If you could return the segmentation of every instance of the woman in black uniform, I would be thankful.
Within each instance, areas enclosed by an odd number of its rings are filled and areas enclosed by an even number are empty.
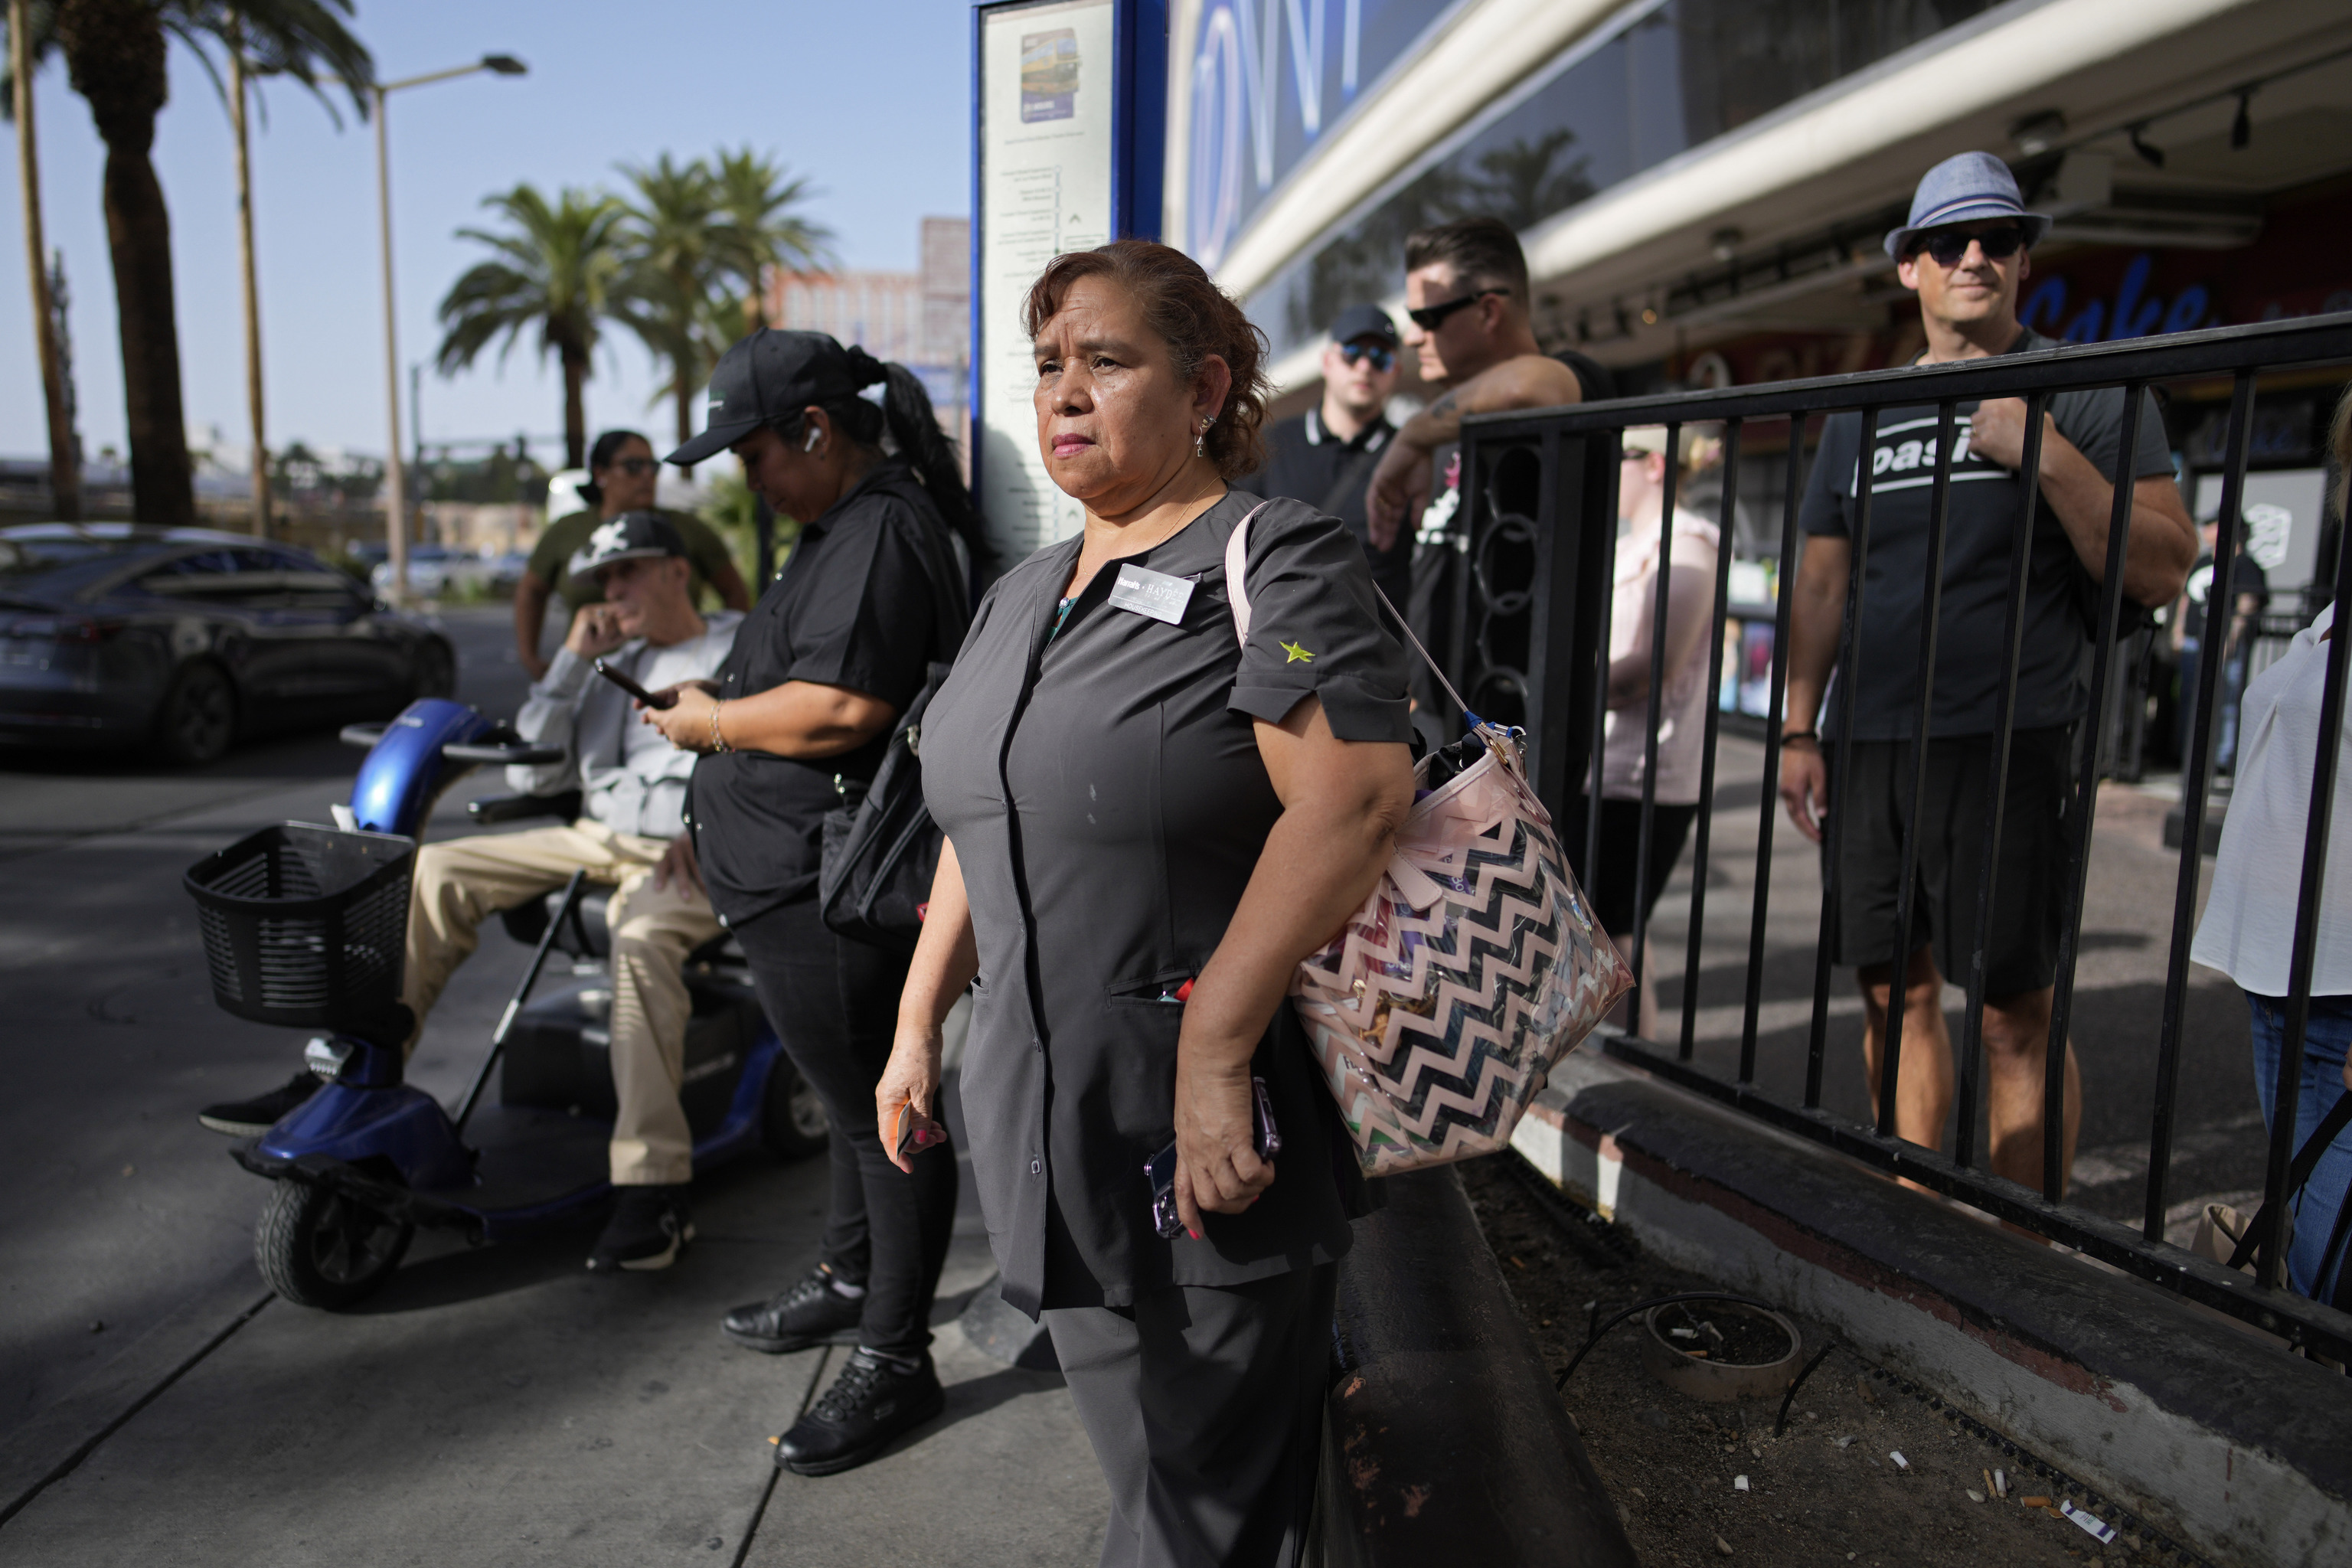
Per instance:
[[[667,459],[691,465],[727,447],[741,458],[749,484],[779,512],[805,521],[785,567],[743,622],[713,689],[683,689],[674,708],[646,712],[677,745],[706,753],[692,776],[688,816],[701,876],[720,917],[743,945],[763,1007],[802,1075],[824,1099],[831,1122],[832,1196],[820,1265],[775,1298],[730,1311],[724,1331],[738,1342],[772,1353],[801,1349],[856,1327],[861,1344],[830,1390],[782,1437],[777,1462],[803,1474],[824,1475],[861,1465],[897,1436],[939,1414],[942,1394],[927,1352],[930,1302],[950,1237],[958,1178],[952,1154],[926,1160],[910,1179],[892,1167],[879,1142],[872,1094],[889,1049],[906,957],[835,935],[816,912],[823,817],[879,765],[894,719],[920,690],[928,663],[953,656],[942,635],[964,625],[964,598],[942,522],[979,549],[978,522],[925,393],[911,373],[820,333],[761,330],[732,346],[712,373],[709,429]],[[882,406],[857,394],[886,383]],[[899,456],[886,458],[880,444],[887,426]]]
[[[1083,534],[1034,554],[992,587],[925,723],[926,798],[949,837],[877,1106],[931,1105],[947,1006],[971,983],[976,1002],[961,1083],[975,1172],[1007,1302],[1045,1321],[1115,1501],[1103,1563],[1290,1564],[1299,1552],[1316,1472],[1335,1271],[1364,1196],[1353,1154],[1285,994],[1297,962],[1331,937],[1378,879],[1412,800],[1403,652],[1380,626],[1364,553],[1339,522],[1294,500],[1266,503],[1250,524],[1246,571],[1255,619],[1246,648],[1237,644],[1225,581],[1226,542],[1258,501],[1224,482],[1258,466],[1264,389],[1258,333],[1189,257],[1150,242],[1125,241],[1054,260],[1028,296],[1039,444],[1052,479],[1087,508]],[[1155,1226],[1147,1163],[1172,1142],[1180,1233],[1164,1240]],[[1265,1079],[1282,1146],[1270,1161],[1254,1150],[1252,1075]]]

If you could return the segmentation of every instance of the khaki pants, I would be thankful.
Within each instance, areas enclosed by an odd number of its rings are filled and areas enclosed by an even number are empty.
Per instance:
[[[610,1057],[618,1109],[610,1151],[611,1179],[616,1185],[683,1184],[691,1178],[691,1135],[678,1099],[690,1001],[681,971],[686,955],[722,930],[706,898],[676,885],[656,891],[651,871],[667,845],[664,840],[621,834],[584,818],[574,825],[429,844],[417,852],[407,933],[404,1001],[421,1025],[453,972],[477,949],[478,926],[490,915],[561,889],[574,869],[585,868],[590,881],[616,888],[608,904],[613,992]]]

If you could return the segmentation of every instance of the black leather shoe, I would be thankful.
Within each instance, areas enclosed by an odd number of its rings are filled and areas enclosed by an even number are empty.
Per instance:
[[[665,1185],[625,1185],[618,1188],[614,1211],[586,1262],[591,1272],[648,1271],[668,1268],[695,1233],[686,1202],[686,1184]]]
[[[199,1122],[209,1130],[236,1137],[259,1137],[297,1107],[305,1102],[320,1086],[320,1080],[308,1069],[296,1072],[285,1085],[247,1100],[209,1105],[199,1111]]]
[[[860,1322],[864,1303],[863,1293],[854,1299],[833,1288],[836,1277],[827,1265],[820,1264],[793,1286],[765,1301],[738,1307],[725,1315],[721,1332],[733,1342],[767,1353],[791,1352],[832,1342],[836,1335],[854,1334]]]
[[[851,1469],[871,1460],[899,1436],[937,1417],[944,1408],[944,1394],[928,1354],[910,1371],[862,1349],[853,1353],[832,1386],[799,1421],[778,1440],[777,1465],[803,1476],[822,1477]]]

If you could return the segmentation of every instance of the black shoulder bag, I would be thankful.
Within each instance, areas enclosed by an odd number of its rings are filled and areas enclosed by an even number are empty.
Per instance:
[[[924,800],[919,756],[922,721],[929,704],[947,678],[969,622],[963,588],[940,529],[925,521],[923,562],[937,609],[935,659],[929,666],[926,682],[898,720],[874,778],[866,784],[835,775],[842,803],[823,822],[818,893],[820,915],[835,932],[875,946],[911,954],[919,939],[943,841]]]

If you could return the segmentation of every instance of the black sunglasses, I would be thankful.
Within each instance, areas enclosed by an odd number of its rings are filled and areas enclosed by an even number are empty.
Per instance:
[[[1989,259],[2003,259],[2015,254],[2024,244],[2023,229],[2014,225],[1979,232],[1934,232],[1916,237],[1911,255],[1925,250],[1939,266],[1948,268],[1958,266],[1965,257],[1972,241],[1979,245]]]
[[[1376,371],[1385,373],[1392,369],[1395,363],[1394,351],[1383,345],[1349,343],[1340,347],[1340,353],[1344,363],[1352,367],[1360,361],[1369,359]]]
[[[1489,287],[1436,305],[1406,310],[1407,317],[1423,331],[1435,331],[1450,315],[1489,295],[1507,295],[1508,289]]]
[[[657,464],[651,458],[630,457],[614,460],[609,467],[633,477],[640,477],[656,470]]]

